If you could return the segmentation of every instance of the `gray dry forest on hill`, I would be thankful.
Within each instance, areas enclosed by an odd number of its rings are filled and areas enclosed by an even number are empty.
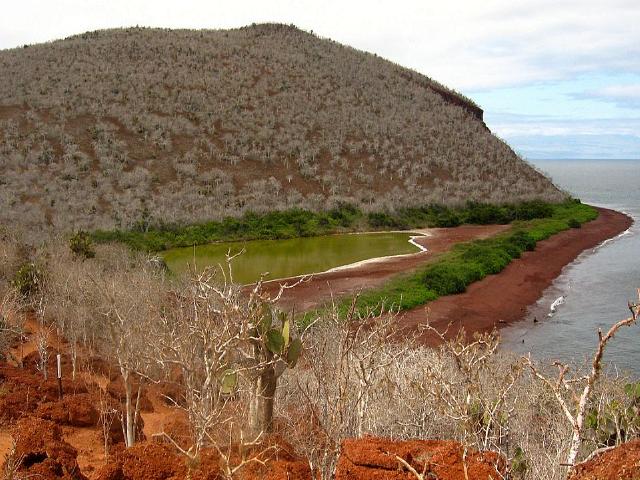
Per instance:
[[[160,222],[188,223],[239,215],[245,212],[298,207],[321,210],[346,201],[369,211],[433,203],[453,205],[472,199],[497,203],[531,199],[561,200],[565,195],[490,132],[482,120],[482,110],[467,99],[424,76],[377,57],[286,25],[260,25],[232,30],[186,31],[132,28],[94,32],[44,44],[0,51],[0,222],[31,229],[128,228],[142,218]]]

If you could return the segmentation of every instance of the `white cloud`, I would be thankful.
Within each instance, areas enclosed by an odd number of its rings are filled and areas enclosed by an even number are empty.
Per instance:
[[[616,104],[621,107],[626,108],[640,107],[640,84],[622,84],[618,85],[614,84],[603,87],[599,89],[588,91],[578,96],[581,98],[591,98],[615,103]]]
[[[551,136],[572,135],[577,136],[581,135],[622,136],[636,137],[640,140],[640,118],[626,118],[578,119],[506,114],[489,114],[486,119],[493,132],[506,138],[511,138],[519,136]]]
[[[633,98],[640,99],[640,84],[636,84],[634,85],[613,85],[605,87],[600,90],[595,92],[595,94],[605,97],[618,98]]]
[[[574,135],[542,136],[525,135],[517,137],[513,137],[509,139],[517,144],[516,151],[525,158],[530,160],[539,159],[640,159],[640,138],[636,136],[608,135]]]
[[[468,91],[567,78],[575,74],[606,69],[640,72],[640,1],[608,0],[606,7],[601,0],[525,0],[413,1],[265,0],[225,2],[187,0],[180,2],[166,0],[146,1],[122,0],[99,1],[93,0],[23,0],[19,2],[5,2],[0,20],[0,49],[49,40],[92,29],[136,25],[182,28],[225,28],[266,21],[293,23],[344,43],[379,54],[403,65],[414,68],[454,88]]]

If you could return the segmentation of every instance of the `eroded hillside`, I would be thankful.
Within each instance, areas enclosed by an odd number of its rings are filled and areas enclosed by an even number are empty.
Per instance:
[[[46,226],[58,229],[129,227],[138,221],[189,222],[238,215],[245,211],[298,207],[322,209],[347,201],[368,210],[434,203],[451,205],[472,199],[494,202],[534,199],[559,200],[564,195],[489,131],[482,120],[482,111],[470,101],[423,76],[382,59],[287,26],[262,25],[227,31],[187,31],[140,29],[98,31],[54,42],[0,52],[0,221],[32,228]]]

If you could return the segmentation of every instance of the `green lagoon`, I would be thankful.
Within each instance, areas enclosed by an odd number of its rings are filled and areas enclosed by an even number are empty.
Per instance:
[[[183,273],[194,267],[197,271],[209,266],[225,265],[225,255],[230,251],[232,255],[244,249],[244,253],[235,259],[233,263],[234,282],[245,284],[257,281],[263,273],[268,273],[265,279],[275,279],[314,273],[368,259],[385,256],[415,253],[420,250],[409,242],[412,235],[408,233],[384,233],[346,234],[276,240],[262,240],[216,243],[192,247],[177,248],[164,251],[162,255],[171,271],[177,274]]]

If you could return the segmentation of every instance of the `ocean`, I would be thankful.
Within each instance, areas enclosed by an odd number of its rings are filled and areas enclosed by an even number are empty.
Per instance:
[[[621,235],[581,254],[574,262],[564,268],[563,272],[528,311],[525,319],[501,330],[503,348],[523,354],[531,352],[533,358],[550,361],[557,360],[583,366],[592,356],[596,345],[598,327],[605,331],[614,323],[631,315],[626,301],[638,301],[637,290],[640,285],[640,160],[542,160],[531,162],[551,178],[556,184],[584,202],[625,212],[634,218],[635,222],[629,230]],[[640,323],[619,331],[608,344],[604,359],[607,369],[615,369],[640,379]],[[550,309],[555,302],[555,311]],[[533,322],[534,316],[539,322]]]

